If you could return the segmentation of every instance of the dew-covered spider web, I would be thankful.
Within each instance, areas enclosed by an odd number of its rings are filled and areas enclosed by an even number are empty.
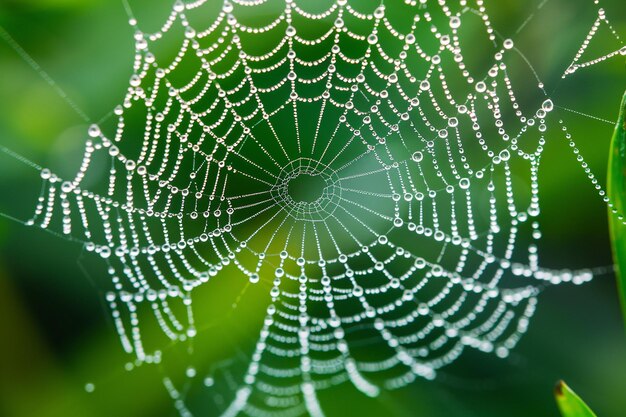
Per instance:
[[[409,384],[418,378],[435,379],[439,369],[455,361],[467,348],[506,357],[527,330],[542,288],[562,282],[580,284],[592,279],[592,270],[552,270],[540,266],[537,242],[541,239],[538,181],[546,130],[560,130],[599,193],[610,203],[577,149],[564,122],[554,115],[556,104],[512,40],[501,37],[494,29],[483,1],[402,1],[202,0],[190,3],[176,2],[160,30],[146,34],[132,14],[129,22],[135,29],[135,61],[127,93],[108,121],[90,126],[80,170],[71,179],[41,167],[42,192],[29,225],[55,230],[81,243],[105,262],[111,283],[105,295],[122,347],[131,357],[127,369],[154,363],[163,368],[163,382],[181,416],[204,415],[192,392],[206,388],[205,398],[220,394],[215,416],[325,415],[317,393],[340,384],[351,384],[368,397]],[[218,318],[198,314],[205,304],[222,303],[219,285],[237,286],[239,295],[225,303],[238,309],[244,293],[258,287],[264,295],[250,349],[220,364],[200,365],[201,345],[194,341]],[[562,77],[626,53],[624,44],[599,5],[597,19]],[[597,31],[605,25],[615,37],[616,49],[598,57],[585,54]],[[183,372],[168,372],[168,351],[180,348],[189,356]],[[214,372],[235,362],[244,365],[239,373]],[[104,180],[88,181],[95,168],[106,173]]]

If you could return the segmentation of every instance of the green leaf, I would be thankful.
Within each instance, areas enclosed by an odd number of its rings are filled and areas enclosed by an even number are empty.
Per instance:
[[[559,381],[555,388],[555,399],[563,417],[596,417],[596,415],[584,402],[570,387],[566,385],[564,381]]]
[[[609,208],[609,222],[613,251],[613,255],[616,266],[616,272],[618,291],[622,306],[623,315],[626,323],[626,227],[624,224],[624,217],[626,206],[626,128],[625,124],[626,102],[626,92],[621,103],[620,111],[610,147],[610,151],[608,169],[608,195],[612,204]]]

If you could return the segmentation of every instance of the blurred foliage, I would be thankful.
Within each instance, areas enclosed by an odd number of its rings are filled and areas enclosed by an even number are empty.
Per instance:
[[[584,402],[564,381],[560,381],[555,388],[555,399],[563,417],[597,417]]]
[[[613,209],[619,214],[614,216],[609,209],[611,238],[613,247],[613,254],[616,265],[616,269],[617,285],[622,305],[625,321],[626,323],[626,275],[626,228],[623,214],[626,207],[626,123],[625,117],[626,111],[626,92],[621,103],[620,111],[611,143],[608,173],[608,195],[614,205]]]
[[[102,300],[105,289],[103,265],[88,256],[82,257],[80,246],[12,221],[0,220],[0,415],[10,417],[175,416],[175,409],[160,380],[164,370],[154,366],[123,370],[127,361]],[[554,406],[546,388],[562,376],[584,391],[600,415],[621,415],[626,406],[622,390],[626,366],[626,346],[612,276],[601,276],[584,287],[559,286],[545,292],[528,333],[512,356],[504,361],[472,351],[443,371],[435,382],[418,381],[411,386],[370,400],[343,387],[319,395],[328,415],[370,415],[470,417],[549,415]],[[92,0],[0,0],[0,25],[30,54],[68,96],[94,121],[108,114],[122,98],[131,72],[133,53],[132,31],[122,1]],[[614,58],[564,80],[560,78],[597,17],[595,8],[590,0],[486,0],[485,5],[500,36],[514,38],[516,46],[533,65],[557,105],[613,121],[624,79],[624,62]],[[540,254],[544,266],[573,268],[612,264],[604,206],[559,131],[548,132],[540,174],[543,238]],[[73,172],[80,160],[86,124],[7,43],[0,42],[0,144],[60,173]],[[224,359],[226,353],[254,343],[245,333],[258,322],[256,294],[245,291],[234,314],[223,315],[237,295],[226,275],[205,291],[201,314],[217,320],[200,338],[198,349],[206,366]],[[25,220],[31,215],[40,185],[37,173],[3,154],[0,158],[0,212]],[[558,116],[566,122],[587,162],[603,184],[612,125],[558,108]],[[171,1],[135,0],[129,2],[146,31],[153,29],[166,17]],[[622,0],[606,0],[602,4],[618,33],[626,33],[626,13]],[[594,57],[616,49],[615,39],[603,27],[586,53]],[[96,389],[89,394],[84,387],[92,382]],[[533,14],[521,32],[515,31]],[[170,364],[183,370],[185,364]]]

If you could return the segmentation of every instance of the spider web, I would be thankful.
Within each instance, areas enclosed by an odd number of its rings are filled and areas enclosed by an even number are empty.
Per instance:
[[[592,279],[592,271],[556,271],[539,267],[537,242],[540,238],[538,174],[547,129],[561,129],[578,154],[564,123],[552,115],[555,105],[538,80],[531,105],[521,104],[508,58],[519,54],[512,40],[497,37],[482,1],[381,3],[239,0],[217,4],[211,1],[177,2],[160,31],[143,34],[134,18],[136,53],[130,85],[110,127],[91,125],[81,166],[74,179],[62,179],[48,169],[40,169],[44,187],[29,225],[54,229],[81,242],[105,261],[112,286],[106,297],[123,349],[135,358],[128,369],[147,363],[166,365],[166,348],[183,345],[190,355],[198,354],[193,342],[209,324],[197,320],[193,302],[204,287],[221,278],[245,287],[258,286],[267,293],[263,322],[252,350],[243,354],[245,366],[239,378],[227,373],[233,360],[226,361],[202,381],[206,387],[226,393],[219,410],[222,416],[323,415],[317,391],[347,382],[368,396],[407,385],[417,378],[435,379],[438,370],[456,360],[467,347],[506,357],[526,331],[542,287],[563,282],[582,283]],[[626,51],[601,8],[598,18],[563,77]],[[191,364],[181,379],[165,374],[163,382],[181,416],[197,415],[188,388],[200,371]],[[585,51],[601,23],[609,26],[621,48],[600,57],[583,61]],[[84,188],[95,167],[107,169],[106,180]],[[488,66],[471,63],[479,40]],[[607,198],[583,159],[578,159],[603,198]],[[145,334],[150,320],[159,326],[159,336]],[[466,25],[483,37],[461,35]],[[218,389],[217,373],[227,387]]]

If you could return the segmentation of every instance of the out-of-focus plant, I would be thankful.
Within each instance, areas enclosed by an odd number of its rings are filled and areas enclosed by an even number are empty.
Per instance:
[[[596,417],[596,415],[574,391],[563,381],[559,381],[555,388],[555,398],[559,409],[563,417]]]
[[[624,116],[626,112],[626,92],[622,101],[620,111],[610,147],[609,163],[608,168],[608,195],[613,205],[610,209],[609,221],[618,290],[622,306],[622,309],[626,323],[626,278],[626,225],[624,225],[624,214],[626,207],[626,129]]]

